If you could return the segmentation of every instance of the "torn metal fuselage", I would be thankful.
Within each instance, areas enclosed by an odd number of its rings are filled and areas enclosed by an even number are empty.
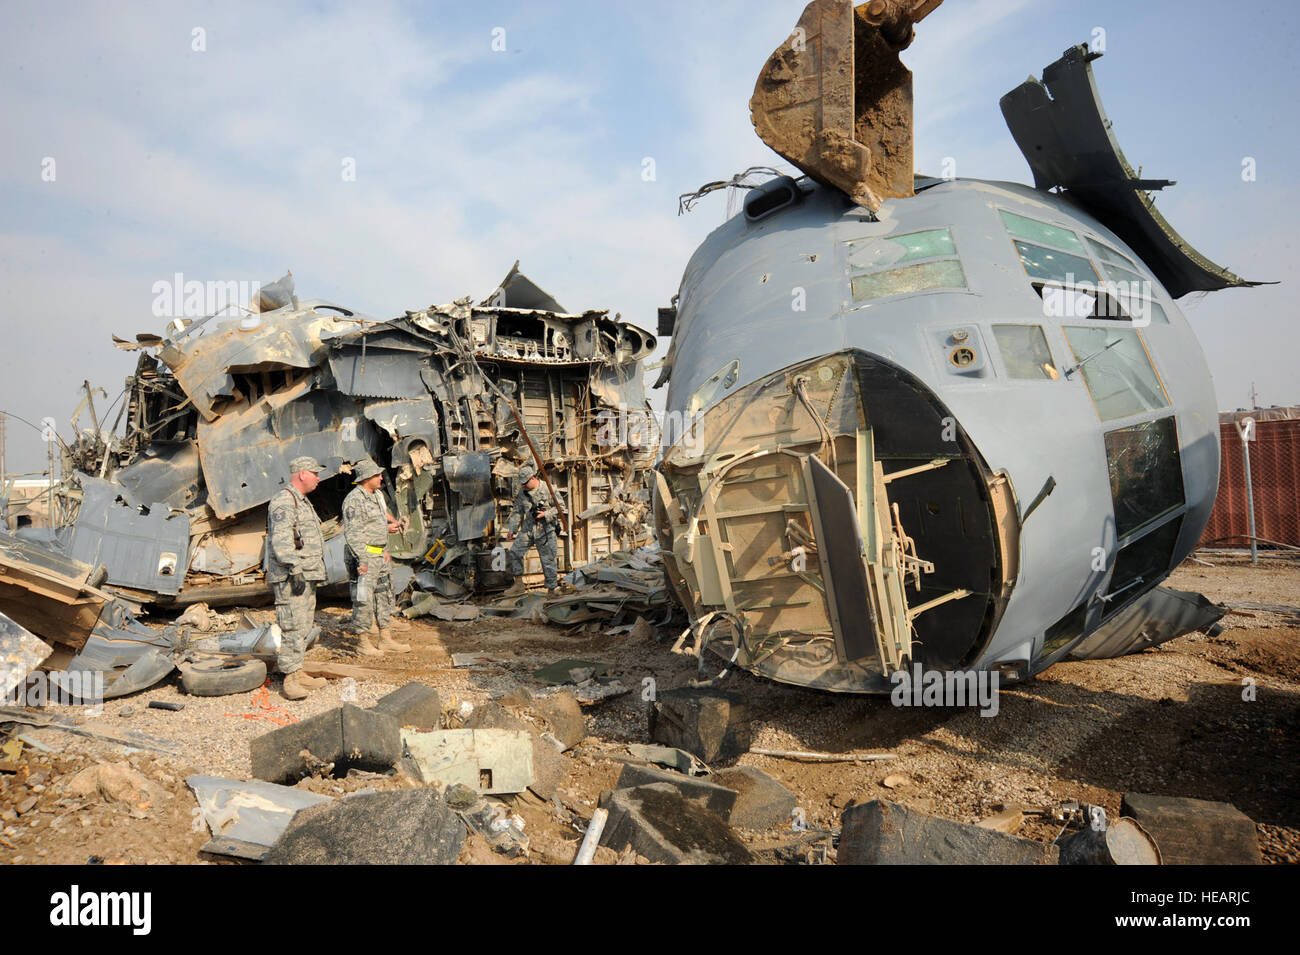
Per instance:
[[[354,465],[368,456],[384,469],[389,508],[405,525],[389,539],[395,574],[399,591],[417,570],[444,595],[505,586],[509,581],[494,535],[513,502],[518,467],[536,462],[566,508],[558,554],[562,572],[645,542],[650,535],[647,473],[657,451],[657,428],[645,402],[640,361],[655,348],[653,336],[602,311],[568,314],[546,295],[547,308],[521,307],[543,294],[515,268],[492,303],[476,306],[466,299],[381,322],[324,302],[298,302],[289,289],[283,306],[232,321],[179,324],[166,339],[148,337],[118,346],[142,351],[135,375],[127,380],[126,429],[99,457],[82,454],[61,490],[67,516],[63,534],[81,560],[107,567],[106,585],[146,602],[227,604],[252,600],[267,593],[261,569],[267,502],[286,483],[291,459],[310,454],[324,467],[313,502],[324,523],[329,585],[347,581],[339,516]],[[531,553],[524,574],[541,573]]]
[[[1247,283],[1196,253],[1156,211],[1146,191],[1169,183],[1141,181],[1124,159],[1096,92],[1087,47],[1078,47],[1002,99],[1003,113],[1034,174],[1035,185],[911,176],[911,76],[896,58],[916,22],[939,5],[927,0],[815,0],[760,74],[750,106],[758,135],[806,174],[801,180],[781,175],[751,192],[741,213],[711,234],[689,262],[666,323],[674,337],[658,384],[669,383],[664,455],[656,482],[656,520],[670,581],[690,613],[697,644],[749,670],[785,682],[845,692],[883,692],[912,664],[946,671],[987,669],[1018,681],[1068,656],[1089,658],[1127,654],[1213,622],[1224,609],[1157,586],[1194,548],[1214,505],[1219,459],[1215,397],[1204,355],[1173,297]]]
[[[683,275],[669,361],[668,423],[685,422],[666,434],[654,512],[670,580],[709,649],[749,670],[780,681],[844,692],[889,693],[891,674],[914,663],[941,670],[996,669],[1008,680],[1036,673],[1156,594],[1155,587],[1192,549],[1208,517],[1217,485],[1217,418],[1205,359],[1181,312],[1134,253],[1105,226],[1055,196],[1019,185],[962,180],[921,182],[915,197],[885,201],[874,216],[836,190],[801,182],[798,199],[771,214],[734,216],[702,244]],[[1018,233],[1034,229],[1054,241],[1079,243],[1073,267],[1106,270],[1111,259],[1141,273],[1152,297],[1145,305],[1125,297],[1123,314],[1052,314],[1034,270],[1045,263]]]

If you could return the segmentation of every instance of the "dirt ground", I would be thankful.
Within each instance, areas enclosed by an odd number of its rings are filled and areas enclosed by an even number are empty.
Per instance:
[[[747,754],[737,761],[762,768],[796,793],[809,830],[833,830],[849,804],[884,797],[936,815],[973,823],[1013,803],[1049,814],[1028,817],[1019,834],[1050,842],[1062,829],[1049,815],[1067,799],[1096,804],[1117,816],[1124,792],[1149,792],[1231,802],[1255,821],[1266,863],[1296,863],[1300,855],[1300,611],[1278,611],[1300,605],[1300,561],[1270,558],[1255,566],[1240,558],[1214,554],[1211,567],[1188,561],[1166,583],[1229,605],[1256,605],[1230,612],[1218,637],[1194,633],[1143,653],[1115,660],[1061,663],[1026,684],[1002,688],[997,717],[981,717],[977,710],[896,708],[885,698],[848,697],[780,685],[734,670],[723,686],[742,695],[750,708],[755,747],[842,753],[890,753],[894,758],[876,762],[811,763]],[[631,692],[585,708],[588,736],[563,757],[569,771],[557,797],[566,812],[529,794],[508,798],[524,820],[531,847],[528,859],[507,860],[475,835],[467,842],[462,862],[570,864],[581,836],[575,817],[586,818],[619,775],[624,742],[647,742],[646,678],[660,690],[684,684],[697,675],[697,660],[668,651],[678,632],[667,625],[649,640],[492,617],[457,624],[416,620],[401,639],[413,645],[410,655],[359,660],[343,630],[347,608],[327,604],[317,612],[325,633],[308,658],[360,664],[383,672],[348,685],[338,680],[301,703],[285,701],[274,679],[269,692],[214,698],[185,696],[176,674],[148,691],[104,704],[103,715],[84,721],[85,729],[136,730],[180,743],[180,755],[136,751],[51,729],[26,732],[51,752],[25,750],[17,773],[0,773],[0,863],[188,863],[225,861],[198,852],[208,837],[184,778],[192,773],[248,778],[248,742],[289,716],[301,719],[353,697],[363,706],[414,679],[439,689],[446,711],[505,697],[511,705],[547,688],[531,674],[535,668],[565,657],[603,662]],[[833,862],[834,851],[783,848],[799,835],[786,830],[739,834],[764,861]],[[132,769],[134,784],[103,793],[71,784],[76,774],[99,763]],[[308,779],[298,785],[328,794],[411,785],[410,780],[363,775],[347,779]],[[478,652],[491,662],[453,669],[451,653]],[[151,699],[185,703],[179,713],[145,708]],[[596,862],[614,863],[616,854],[602,848]],[[704,665],[711,675],[722,663],[710,658]]]

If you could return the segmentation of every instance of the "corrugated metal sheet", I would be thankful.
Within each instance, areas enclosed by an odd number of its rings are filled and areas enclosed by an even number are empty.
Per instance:
[[[1255,420],[1256,440],[1250,443],[1251,471],[1257,537],[1300,547],[1300,420]],[[1217,541],[1222,546],[1247,546],[1249,528],[1242,440],[1233,422],[1220,422],[1221,467],[1218,493],[1209,523],[1201,541],[1203,547]]]

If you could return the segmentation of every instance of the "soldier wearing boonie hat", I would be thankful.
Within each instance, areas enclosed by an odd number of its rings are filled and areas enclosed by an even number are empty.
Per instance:
[[[385,652],[402,653],[409,652],[409,646],[395,642],[391,634],[394,598],[389,568],[391,558],[387,551],[388,535],[401,529],[401,524],[389,513],[382,489],[383,471],[372,461],[366,458],[355,467],[354,489],[345,497],[342,508],[342,520],[346,546],[345,559],[352,582],[353,619],[352,628],[358,637],[358,652],[364,655],[380,655]],[[371,643],[370,634],[373,629],[378,629],[378,646]]]

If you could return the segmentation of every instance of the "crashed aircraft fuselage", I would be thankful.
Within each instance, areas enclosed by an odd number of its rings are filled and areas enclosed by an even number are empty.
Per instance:
[[[1143,219],[1097,196],[1139,188],[1096,101],[1085,48],[1075,48],[1047,72],[1060,107],[1073,104],[1078,129],[1098,131],[1096,165],[1060,163],[1008,114],[1041,188],[989,181],[921,179],[870,207],[834,184],[780,177],[751,192],[741,212],[709,236],[685,269],[673,318],[664,456],[657,479],[655,514],[670,580],[691,617],[698,644],[756,673],[781,681],[845,692],[889,692],[891,675],[911,667],[997,670],[1008,680],[1021,680],[1065,657],[1111,656],[1148,646],[1221,616],[1200,597],[1156,587],[1193,549],[1209,518],[1217,487],[1219,450],[1214,389],[1200,345],[1161,279],[1184,291],[1189,275],[1206,287],[1249,284],[1198,256],[1146,205]],[[1145,259],[1102,219],[1185,252]],[[803,53],[777,52],[758,86],[801,75]],[[849,5],[817,0],[801,20],[826,26]],[[1067,178],[1042,182],[1041,166]]]
[[[657,433],[644,400],[641,360],[654,348],[653,336],[598,309],[571,315],[513,269],[492,302],[475,306],[467,299],[380,322],[324,302],[297,302],[287,276],[279,297],[243,319],[175,325],[166,339],[150,336],[120,346],[143,352],[129,382],[126,433],[109,449],[81,442],[74,449],[76,470],[61,490],[71,515],[65,542],[71,557],[107,568],[106,585],[145,602],[230,604],[266,594],[262,571],[266,503],[287,480],[289,460],[307,453],[325,466],[313,502],[324,521],[329,584],[347,581],[337,517],[355,464],[369,456],[385,470],[385,492],[405,527],[389,540],[399,592],[409,581],[444,597],[503,587],[510,581],[494,535],[515,494],[518,467],[536,463],[564,506],[558,552],[562,572],[649,540],[647,474],[656,453]],[[540,570],[531,554],[525,575]]]

